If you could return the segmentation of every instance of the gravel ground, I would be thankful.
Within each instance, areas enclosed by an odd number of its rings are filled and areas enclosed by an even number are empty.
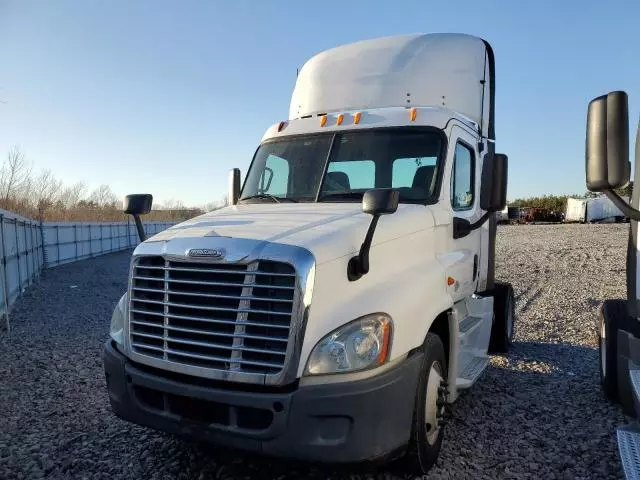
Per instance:
[[[616,451],[615,428],[626,421],[619,409],[606,403],[599,389],[594,313],[604,298],[625,297],[625,256],[628,225],[586,225],[538,226],[500,226],[498,238],[498,278],[514,283],[517,301],[516,343],[507,357],[492,357],[491,365],[477,384],[455,403],[438,464],[428,478],[442,479],[489,478],[622,478]],[[12,312],[12,334],[0,333],[0,479],[47,478],[261,479],[416,478],[394,466],[372,471],[358,469],[347,471],[278,462],[190,443],[118,420],[110,411],[100,357],[112,309],[125,288],[130,251],[59,267],[45,272],[40,282],[25,293]]]

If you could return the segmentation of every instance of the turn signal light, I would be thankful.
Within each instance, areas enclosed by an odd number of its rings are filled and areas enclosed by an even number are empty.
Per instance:
[[[452,277],[448,277],[447,280],[447,285],[450,286],[454,285],[456,282],[454,278]]]

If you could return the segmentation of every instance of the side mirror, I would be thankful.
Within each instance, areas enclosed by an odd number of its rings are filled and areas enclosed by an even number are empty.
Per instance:
[[[588,107],[586,139],[586,180],[587,188],[591,191],[597,192],[619,188],[627,184],[630,176],[629,146],[628,98],[626,92],[616,91],[591,100]]]
[[[240,169],[234,168],[229,171],[228,184],[228,205],[237,205],[240,194],[241,187],[240,182],[240,175],[241,177]]]
[[[140,218],[140,215],[148,214],[151,210],[153,198],[151,194],[130,194],[125,197],[123,207],[124,213],[133,215],[140,241],[142,242],[147,238]]]
[[[508,167],[508,158],[505,154],[497,154],[485,156],[481,180],[480,203],[481,209],[491,213],[502,210],[506,206],[507,189]]]
[[[148,214],[151,210],[153,199],[151,194],[130,194],[125,197],[124,202],[124,213],[128,214],[137,215],[141,215]]]
[[[371,214],[373,217],[358,255],[350,259],[347,270],[348,279],[351,281],[357,280],[369,272],[369,254],[373,236],[380,216],[395,213],[398,207],[399,201],[399,190],[390,188],[381,188],[366,191],[363,196],[362,205],[362,209],[364,213]]]
[[[362,205],[362,212],[376,216],[394,213],[397,210],[399,201],[399,190],[388,188],[380,188],[366,191],[363,196]]]

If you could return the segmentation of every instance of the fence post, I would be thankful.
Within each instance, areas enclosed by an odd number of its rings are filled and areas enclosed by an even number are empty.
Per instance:
[[[77,261],[78,259],[78,251],[77,232],[77,224],[74,223],[73,228],[74,226],[74,250],[75,252],[74,257],[74,261]]]
[[[60,252],[59,231],[59,225],[57,224],[55,225],[56,239],[56,246],[57,254],[56,265],[60,265],[61,261]]]
[[[93,257],[92,240],[92,232],[91,225],[89,222],[89,239],[90,253],[89,258]]]
[[[20,265],[20,250],[19,245],[18,226],[18,222],[17,217],[14,221],[16,244],[16,258],[18,273],[18,278],[19,282],[18,287],[18,295],[20,295],[22,291],[22,279]]]
[[[35,223],[32,221],[30,224],[30,229],[29,229],[31,241],[31,260],[33,267],[34,276],[34,280],[39,277],[40,271],[38,264],[37,265],[36,253],[37,235],[34,239],[34,231]]]
[[[45,240],[44,229],[44,225],[42,219],[40,222],[41,246],[42,244],[42,255],[43,269],[47,268],[47,258]]]
[[[30,264],[29,255],[29,240],[28,242],[29,237],[28,233],[30,229],[26,228],[31,225],[25,220],[24,225],[25,257],[26,255],[25,262],[27,273],[27,286],[31,285],[34,274],[33,269],[33,265]]]
[[[10,333],[9,305],[7,283],[6,258],[6,251],[4,231],[4,214],[0,214],[0,235],[2,242],[2,254],[3,276],[3,289],[4,301],[5,313],[6,325],[7,333]]]

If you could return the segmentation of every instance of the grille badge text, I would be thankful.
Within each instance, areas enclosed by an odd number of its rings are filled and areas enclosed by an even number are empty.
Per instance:
[[[186,252],[189,257],[205,257],[209,258],[222,259],[225,255],[225,251],[222,249],[197,249],[191,249]]]

